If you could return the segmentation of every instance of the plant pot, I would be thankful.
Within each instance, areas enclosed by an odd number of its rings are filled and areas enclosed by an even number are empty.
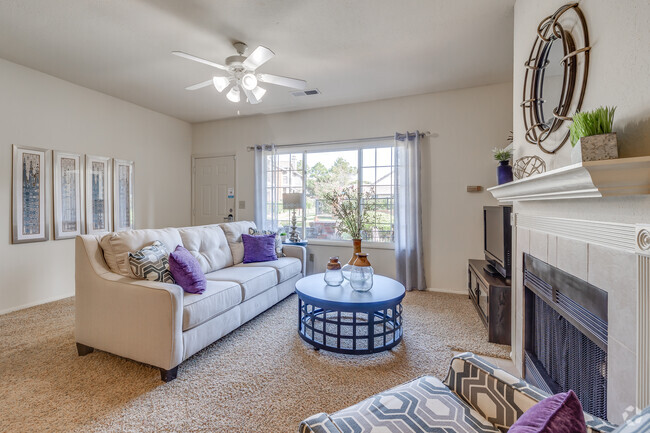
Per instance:
[[[342,267],[343,277],[348,281],[350,277],[350,273],[357,258],[356,254],[361,252],[361,239],[353,239],[353,254],[351,258],[347,264]]]
[[[594,161],[612,159],[618,158],[618,149],[616,133],[604,134],[584,137],[580,138],[576,144],[572,149],[571,154],[571,162],[574,164],[589,161]]]
[[[512,167],[509,163],[509,161],[500,161],[500,165],[497,168],[497,181],[499,185],[513,181],[513,174]]]

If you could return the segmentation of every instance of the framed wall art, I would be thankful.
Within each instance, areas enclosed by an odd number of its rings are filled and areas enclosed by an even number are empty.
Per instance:
[[[45,241],[49,240],[49,223],[51,215],[48,208],[50,201],[50,182],[51,150],[13,145],[12,190],[12,244],[21,243]]]
[[[96,234],[112,230],[111,196],[110,191],[111,186],[112,160],[108,157],[94,156],[86,155],[86,171],[85,169],[86,185],[86,233],[91,234]]]
[[[114,217],[113,221],[114,227],[114,231],[130,230],[135,228],[134,219],[134,162],[132,161],[115,159],[113,165],[114,169],[113,176],[113,199]]]
[[[54,151],[53,155],[54,195],[54,240],[73,238],[85,232],[83,201],[83,156],[78,154]]]

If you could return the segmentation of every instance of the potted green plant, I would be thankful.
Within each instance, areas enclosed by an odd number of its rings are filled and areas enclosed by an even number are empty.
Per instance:
[[[572,163],[579,163],[587,161],[592,161],[618,158],[618,150],[616,133],[612,131],[614,116],[616,107],[600,107],[592,111],[578,112],[573,116],[573,121],[570,127],[570,139],[572,146],[571,159]]]
[[[286,242],[286,232],[282,231],[279,235],[281,239],[281,240],[283,243]]]
[[[353,244],[353,255],[349,262],[342,269],[345,279],[349,279],[351,269],[353,264],[356,259],[356,254],[361,252],[361,243],[363,231],[373,225],[375,214],[375,194],[373,188],[369,188],[360,194],[355,186],[344,187],[341,191],[336,191],[325,193],[323,197],[325,204],[331,209],[332,215],[336,221],[336,230],[341,236],[346,234],[352,238]]]
[[[495,160],[500,162],[498,167],[497,165],[497,181],[499,185],[513,181],[513,175],[512,166],[510,165],[510,161],[512,157],[512,150],[505,148],[494,148],[492,152]]]

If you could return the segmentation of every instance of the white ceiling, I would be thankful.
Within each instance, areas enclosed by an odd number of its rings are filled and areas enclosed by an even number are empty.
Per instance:
[[[374,100],[510,81],[512,77],[513,21],[513,0],[143,0],[1,0],[0,5],[0,57],[63,79],[190,122],[199,122],[242,115],[288,111]],[[232,104],[212,87],[186,92],[185,87],[208,79],[218,70],[171,55],[172,50],[181,50],[223,64],[226,57],[234,54],[233,41],[248,43],[249,53],[258,45],[266,45],[277,55],[257,71],[305,79],[309,88],[318,88],[322,95],[294,98],[288,88],[266,85],[268,92],[260,105]]]

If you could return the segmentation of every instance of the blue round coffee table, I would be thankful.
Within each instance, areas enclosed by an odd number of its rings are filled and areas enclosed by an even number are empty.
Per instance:
[[[324,274],[320,273],[300,279],[296,284],[296,291],[298,295],[299,311],[298,331],[301,338],[315,348],[344,354],[369,354],[391,349],[402,340],[402,307],[401,302],[405,295],[405,289],[403,285],[392,279],[383,276],[375,275],[372,289],[367,292],[355,292],[346,280],[341,286],[327,286],[322,278]]]

